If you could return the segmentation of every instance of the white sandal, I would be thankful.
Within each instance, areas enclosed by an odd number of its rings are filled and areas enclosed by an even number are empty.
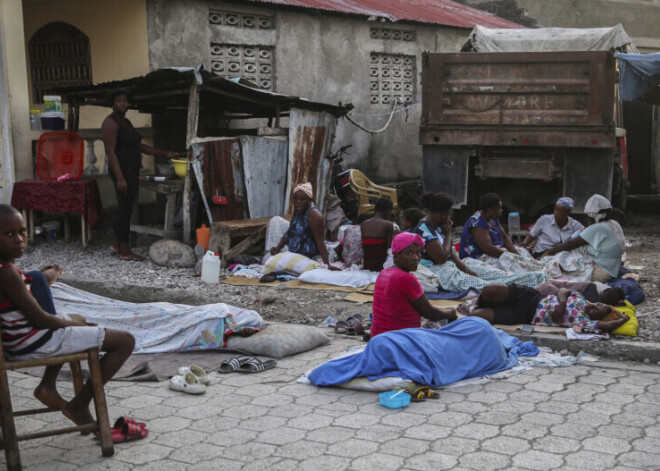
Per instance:
[[[184,375],[177,375],[172,377],[170,381],[170,389],[183,392],[190,394],[203,394],[206,390],[206,386],[200,383],[192,372],[188,372]]]
[[[204,385],[209,385],[211,382],[210,378],[207,373],[204,369],[197,365],[192,364],[192,365],[180,367],[178,370],[178,375],[184,376],[188,372],[194,374],[198,381]]]

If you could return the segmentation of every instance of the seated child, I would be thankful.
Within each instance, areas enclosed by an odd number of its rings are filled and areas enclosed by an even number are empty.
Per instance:
[[[411,207],[402,212],[402,217],[403,221],[402,224],[404,231],[408,232],[412,232],[417,226],[419,222],[425,215],[424,211],[420,209],[415,207]]]
[[[104,385],[115,374],[131,354],[135,343],[133,336],[128,332],[101,328],[93,324],[86,323],[83,317],[77,315],[65,316],[56,314],[49,286],[59,274],[59,266],[46,267],[42,273],[36,271],[34,281],[14,265],[14,260],[24,253],[27,232],[21,213],[9,205],[0,204],[0,328],[4,353],[9,360],[25,360],[80,352],[93,348],[98,348],[105,353],[101,359],[101,372]],[[89,404],[94,396],[91,381],[87,381],[81,391],[69,403],[62,398],[56,389],[56,377],[62,365],[47,366],[42,380],[33,393],[45,406],[60,409],[66,417],[78,425],[93,423],[94,419],[89,411]],[[31,289],[38,291],[31,295]]]
[[[543,295],[538,290],[524,286],[497,284],[485,286],[478,298],[475,308],[469,315],[481,317],[493,324],[502,324],[506,325],[525,324],[568,327],[577,326],[603,332],[611,332],[619,327],[629,320],[628,316],[619,312],[614,308],[599,302],[593,303],[588,302],[580,293],[563,288],[555,295]],[[604,319],[614,312],[616,319],[610,320]]]
[[[371,329],[371,338],[384,332],[409,328],[421,328],[422,317],[433,321],[445,319],[453,322],[457,317],[454,309],[441,310],[432,306],[424,293],[423,289],[416,277],[411,272],[416,270],[420,260],[420,251],[424,243],[423,239],[417,234],[403,232],[395,236],[392,242],[392,251],[395,266],[381,270],[375,284],[373,302],[373,321]]]
[[[374,216],[361,223],[360,227],[362,239],[363,259],[363,269],[373,271],[381,271],[387,258],[387,250],[391,245],[393,236],[394,228],[391,218],[393,206],[392,201],[388,198],[383,197],[376,202]]]

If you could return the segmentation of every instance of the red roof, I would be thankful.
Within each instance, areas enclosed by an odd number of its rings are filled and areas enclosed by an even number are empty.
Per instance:
[[[449,0],[249,0],[249,1],[332,11],[387,18],[392,21],[405,20],[427,23],[433,23],[462,28],[473,28],[478,25],[491,28],[524,28],[524,27],[490,13]]]

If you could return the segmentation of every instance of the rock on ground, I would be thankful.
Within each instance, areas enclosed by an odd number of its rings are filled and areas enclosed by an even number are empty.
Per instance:
[[[173,240],[161,240],[152,244],[149,250],[149,257],[151,261],[160,266],[184,268],[190,268],[194,267],[197,261],[192,248],[181,242]]]

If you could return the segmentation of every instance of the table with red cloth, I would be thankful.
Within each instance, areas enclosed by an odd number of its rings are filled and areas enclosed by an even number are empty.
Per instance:
[[[12,206],[23,211],[29,211],[29,225],[30,239],[33,240],[34,228],[33,211],[64,212],[71,212],[81,215],[82,235],[82,241],[84,248],[87,244],[89,230],[103,221],[103,210],[97,181],[93,179],[82,179],[74,181],[65,181],[25,180],[14,184],[11,202]]]

